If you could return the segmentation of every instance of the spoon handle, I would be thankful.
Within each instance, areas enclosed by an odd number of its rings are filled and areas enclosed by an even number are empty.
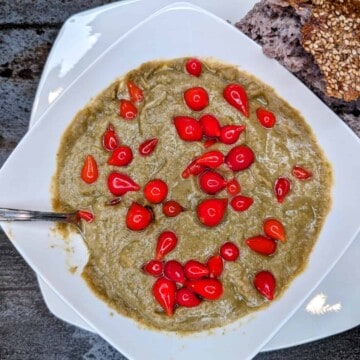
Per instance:
[[[36,221],[40,220],[47,221],[56,221],[70,223],[77,223],[76,213],[60,213],[46,212],[26,210],[18,209],[0,208],[0,221]]]

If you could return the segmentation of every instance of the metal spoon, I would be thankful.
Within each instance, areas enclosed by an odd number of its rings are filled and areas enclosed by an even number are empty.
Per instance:
[[[81,219],[77,211],[72,213],[62,213],[46,212],[27,210],[18,209],[0,208],[0,221],[48,221],[65,223],[70,224],[77,228],[77,229],[84,238],[83,230],[81,224]]]

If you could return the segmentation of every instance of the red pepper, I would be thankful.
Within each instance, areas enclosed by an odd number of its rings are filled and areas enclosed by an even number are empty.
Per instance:
[[[176,302],[176,286],[174,282],[163,277],[160,277],[155,283],[153,287],[153,294],[155,298],[165,311],[170,318],[173,315],[175,302]]]
[[[108,179],[108,188],[111,193],[116,196],[121,196],[125,194],[130,191],[136,191],[140,190],[140,186],[136,183],[127,175],[121,173],[115,172],[113,172],[109,174]]]
[[[233,178],[233,179],[227,182],[226,189],[229,194],[230,195],[234,195],[238,194],[241,190],[241,187],[239,183],[236,178]]]
[[[158,142],[158,140],[157,138],[154,138],[147,140],[140,144],[139,147],[139,151],[140,155],[144,156],[148,156],[149,155],[154,151],[156,146]]]
[[[253,203],[254,202],[252,198],[240,195],[238,195],[231,199],[230,204],[233,209],[233,210],[241,212],[247,210]]]
[[[122,166],[126,166],[131,162],[133,158],[133,154],[131,148],[127,146],[123,145],[117,147],[112,153],[107,162],[107,164],[120,167]]]
[[[247,246],[252,250],[260,254],[268,256],[268,255],[272,255],[275,251],[277,246],[276,242],[272,239],[264,236],[263,235],[259,235],[248,239],[246,241]]]
[[[204,148],[208,148],[217,143],[217,140],[215,139],[206,139],[204,142]]]
[[[226,155],[225,162],[231,170],[236,171],[241,171],[246,169],[250,167],[251,165],[255,160],[255,156],[253,150],[248,147],[244,145],[238,145],[230,150],[228,154]]]
[[[206,226],[213,227],[219,225],[223,218],[227,207],[228,199],[224,198],[219,199],[205,199],[198,205],[197,210],[197,215],[200,222]]]
[[[164,231],[158,236],[156,248],[156,260],[160,260],[166,255],[170,252],[176,247],[178,240],[178,239],[174,232],[170,231]]]
[[[190,260],[185,263],[184,267],[184,271],[186,278],[190,280],[199,279],[209,275],[209,270],[207,266],[195,260]]]
[[[185,276],[183,267],[179,261],[175,260],[170,260],[165,263],[164,270],[164,275],[169,279],[175,282],[182,284],[184,284],[185,280]]]
[[[249,105],[248,98],[246,92],[244,88],[238,84],[230,84],[225,87],[223,94],[224,97],[227,102],[241,112],[245,117],[249,117]]]
[[[153,213],[150,208],[141,205],[135,202],[133,202],[129,208],[126,217],[126,224],[129,229],[135,231],[139,231],[143,230],[149,226],[153,219]]]
[[[221,297],[221,296],[223,292],[223,288],[222,284],[219,280],[210,278],[205,278],[207,279],[203,279],[191,280],[187,282],[186,283],[186,287],[202,297],[208,300],[215,300]]]
[[[82,180],[88,184],[94,183],[97,180],[98,176],[98,169],[96,161],[92,155],[87,155],[85,159],[84,164],[81,171],[81,176]]]
[[[119,145],[119,140],[112,124],[109,124],[103,136],[103,145],[104,149],[108,151],[112,151],[118,147]]]
[[[245,128],[245,125],[226,125],[221,128],[220,141],[221,142],[225,144],[232,144],[236,142]]]
[[[265,271],[261,271],[255,275],[254,280],[254,285],[258,292],[269,300],[273,300],[276,285],[276,281],[275,278],[271,272],[264,270]]]
[[[216,117],[210,114],[204,114],[199,120],[199,121],[203,129],[203,134],[208,137],[211,138],[216,137],[214,138],[219,137],[221,133],[221,129],[219,121]]]
[[[265,233],[265,234],[273,239],[280,240],[278,241],[284,242],[286,241],[285,232],[285,230],[281,222],[275,219],[271,218],[264,220],[263,228]]]
[[[287,196],[291,189],[291,184],[290,180],[285,177],[279,177],[275,182],[274,188],[274,192],[278,202],[281,203],[283,202],[286,196]]]
[[[201,155],[197,158],[196,163],[197,165],[201,165],[206,167],[213,168],[213,169],[218,167],[224,163],[224,156],[221,152],[217,150],[213,150],[205,153]]]
[[[185,168],[181,175],[182,177],[182,178],[186,179],[190,177],[192,175],[197,175],[199,174],[206,169],[206,167],[197,163],[197,159],[195,159]]]
[[[302,167],[296,165],[296,166],[293,167],[292,172],[293,176],[300,180],[306,180],[312,177],[312,173],[311,172],[307,170]]]
[[[78,213],[77,213],[80,218],[89,223],[93,222],[94,218],[95,218],[94,214],[88,211],[83,210],[79,210]]]
[[[152,203],[156,204],[162,202],[166,197],[168,193],[168,187],[166,183],[163,180],[159,179],[153,179],[148,182],[144,187],[144,195],[147,200]]]
[[[257,117],[261,125],[266,128],[271,128],[275,125],[276,121],[275,115],[271,112],[267,110],[262,108],[258,108],[256,111]]]
[[[201,140],[203,134],[201,125],[200,124],[197,120],[191,117],[187,116],[178,116],[174,118],[174,124],[178,134],[181,139],[185,141],[197,141]]]
[[[146,263],[142,268],[144,272],[150,275],[157,277],[161,276],[163,273],[164,268],[164,264],[161,261],[153,259]]]
[[[119,107],[120,115],[123,119],[128,120],[132,120],[137,117],[137,112],[138,112],[136,107],[133,103],[128,100],[124,99],[121,99],[119,103]]]
[[[128,92],[129,92],[130,100],[135,103],[143,101],[144,97],[142,89],[141,89],[133,82],[129,81],[127,84]]]
[[[184,210],[182,206],[177,202],[173,200],[170,200],[163,203],[162,210],[165,216],[170,217],[174,217]]]
[[[240,254],[240,251],[237,245],[230,241],[225,243],[220,247],[220,254],[223,259],[227,261],[236,261]]]
[[[194,307],[198,306],[201,302],[201,300],[197,297],[195,293],[190,290],[186,288],[182,288],[177,291],[176,298],[176,302],[180,305],[186,307]]]
[[[184,98],[185,102],[190,109],[195,111],[199,111],[202,110],[208,105],[209,101],[209,97],[207,92],[204,88],[200,87],[194,87],[189,89],[184,92]]]
[[[223,176],[218,173],[214,171],[204,171],[199,177],[199,185],[202,191],[203,191],[208,194],[213,195],[219,192],[223,189],[224,189],[227,184],[227,183]]]
[[[210,257],[207,262],[207,266],[209,270],[209,276],[212,277],[217,277],[221,276],[223,269],[223,261],[221,256],[219,255],[214,255]]]
[[[202,69],[202,65],[201,61],[195,58],[188,59],[185,65],[187,72],[191,75],[198,77],[201,75]]]

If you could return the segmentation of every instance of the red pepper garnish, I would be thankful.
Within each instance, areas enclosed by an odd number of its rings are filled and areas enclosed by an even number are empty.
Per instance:
[[[236,178],[232,178],[234,179],[228,181],[226,185],[226,189],[229,194],[230,195],[234,195],[238,194],[241,190],[241,187],[239,183]]]
[[[253,151],[248,147],[244,145],[239,145],[237,146],[232,148],[226,156],[225,161],[225,162],[231,170],[236,171],[241,171],[246,169],[250,167],[253,162],[255,161],[255,155]]]
[[[82,180],[88,184],[92,184],[93,183],[97,180],[98,176],[98,169],[96,161],[92,155],[87,155],[85,159],[84,164],[81,171],[81,176]]]
[[[275,278],[271,272],[264,270],[265,271],[261,271],[255,275],[254,281],[254,285],[258,292],[269,300],[273,300],[276,285],[276,281]]]
[[[197,120],[191,117],[187,116],[178,116],[174,118],[174,124],[178,134],[181,139],[185,141],[197,141],[201,140],[203,134],[201,125],[200,124]]]
[[[197,210],[197,215],[201,223],[207,226],[212,227],[219,225],[223,218],[225,214],[227,206],[228,200],[223,198],[221,199],[205,199],[198,205]]]
[[[151,209],[151,208],[143,206],[136,202],[133,202],[129,208],[126,217],[126,224],[129,229],[135,231],[139,231],[143,230],[148,227],[153,220],[153,213]]]
[[[130,191],[136,191],[140,190],[140,186],[131,179],[128,175],[116,172],[113,172],[109,174],[107,184],[108,182],[108,188],[111,193],[116,196],[121,196],[125,194]]]
[[[210,257],[207,262],[207,266],[209,270],[209,276],[212,277],[217,277],[221,276],[223,269],[223,261],[221,256],[219,255],[214,255]]]
[[[129,92],[130,100],[135,103],[143,101],[144,98],[142,89],[141,89],[133,82],[129,81],[127,84],[128,92]]]
[[[270,255],[274,253],[276,249],[277,245],[275,241],[272,239],[261,235],[253,237],[247,239],[246,242],[247,246],[252,250],[260,254],[265,255]]]
[[[266,128],[271,128],[275,125],[276,121],[275,115],[270,111],[262,108],[258,108],[256,111],[257,117],[261,125]]]
[[[184,210],[182,206],[177,202],[173,200],[170,200],[163,203],[162,210],[165,216],[170,217],[174,217]]]
[[[304,168],[297,165],[293,167],[292,172],[293,176],[300,180],[306,180],[312,177],[312,173]]]
[[[246,210],[252,205],[254,201],[252,198],[240,195],[238,195],[231,199],[230,204],[233,209],[233,210],[241,212]]]
[[[161,276],[155,283],[153,287],[153,294],[155,298],[165,311],[170,318],[173,315],[175,302],[176,302],[176,284],[172,281]]]
[[[183,287],[177,291],[176,298],[176,302],[180,305],[186,307],[194,307],[198,306],[201,302],[201,300],[197,297],[195,293],[188,289]]]
[[[166,255],[170,252],[176,247],[178,240],[178,239],[174,232],[170,231],[163,231],[159,236],[157,240],[156,251],[156,260],[160,260]]]
[[[143,271],[146,273],[155,277],[158,277],[162,275],[164,270],[164,263],[158,260],[152,259],[142,267]]]
[[[280,240],[278,241],[285,242],[286,240],[284,227],[281,222],[276,219],[272,218],[269,218],[264,221],[263,227],[265,234],[273,239]]]
[[[224,97],[227,102],[241,112],[245,117],[249,117],[249,105],[248,98],[246,92],[244,88],[238,84],[230,84],[225,87],[223,94]]]
[[[118,167],[126,166],[131,162],[133,158],[133,154],[131,148],[125,145],[120,145],[122,146],[117,147],[112,153],[107,162],[107,164],[115,166],[120,166]]]
[[[209,97],[207,92],[204,88],[200,87],[194,87],[189,89],[184,92],[184,98],[185,102],[190,109],[195,111],[199,111],[202,110],[208,105],[209,101]]]
[[[212,195],[216,194],[222,190],[223,189],[224,189],[227,184],[227,183],[223,176],[215,171],[204,171],[199,177],[199,185],[202,191],[203,191],[208,194]]]
[[[204,148],[208,148],[217,143],[217,140],[215,139],[206,139],[204,142]]]
[[[201,61],[195,58],[190,58],[192,59],[187,60],[185,65],[187,72],[191,75],[198,77],[201,75],[202,69],[202,65]]]
[[[223,143],[226,144],[232,144],[236,142],[245,128],[245,125],[226,125],[221,128],[221,132],[219,140]]]
[[[223,259],[227,261],[233,261],[237,260],[240,254],[240,251],[237,245],[230,241],[225,243],[220,247],[220,254]]]
[[[191,280],[187,282],[186,283],[186,287],[202,297],[208,300],[215,300],[221,297],[221,296],[223,292],[223,288],[222,284],[219,280],[212,278],[204,278],[206,279],[201,279]]]
[[[175,260],[170,260],[165,263],[164,270],[164,275],[169,279],[177,283],[184,284],[185,280],[184,268],[183,267],[179,261]]]
[[[146,156],[150,155],[154,151],[156,146],[158,142],[158,140],[157,138],[153,138],[145,141],[139,145],[139,152],[142,156]]]
[[[83,220],[89,223],[93,222],[95,217],[94,214],[88,211],[83,210],[79,210],[77,213],[78,216]]]
[[[186,278],[190,280],[199,279],[205,277],[209,275],[209,270],[207,266],[195,260],[189,260],[185,263],[184,267],[184,271]]]
[[[119,103],[120,116],[124,119],[127,120],[133,120],[137,115],[137,111],[138,113],[136,106],[131,102],[125,99],[121,99]]]
[[[281,203],[283,202],[285,198],[288,194],[291,189],[291,184],[290,180],[285,177],[279,177],[275,182],[274,188],[274,192],[278,202]]]
[[[197,159],[195,159],[185,168],[181,175],[184,179],[188,178],[192,175],[197,175],[199,174],[206,169],[206,167],[197,163]]]
[[[224,156],[221,152],[217,150],[215,150],[204,153],[197,158],[196,163],[196,164],[211,168],[213,168],[213,169],[218,167],[224,163]]]
[[[104,149],[108,151],[112,151],[118,147],[119,145],[119,140],[112,124],[109,124],[103,136],[103,145]]]
[[[221,129],[219,121],[214,115],[208,114],[204,114],[199,120],[199,121],[203,129],[203,134],[208,137],[211,138],[216,137],[214,138],[219,137],[221,133]]]

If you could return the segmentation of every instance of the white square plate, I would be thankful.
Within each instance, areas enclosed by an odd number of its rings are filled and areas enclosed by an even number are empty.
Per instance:
[[[148,60],[195,55],[200,57],[209,56],[235,64],[252,73],[276,89],[278,93],[303,114],[310,124],[334,169],[335,183],[333,194],[333,208],[312,254],[307,270],[296,279],[282,298],[276,301],[268,308],[238,322],[212,332],[183,337],[144,329],[131,320],[115,314],[91,292],[81,278],[81,267],[86,261],[86,250],[77,236],[65,246],[63,240],[55,236],[47,224],[15,224],[3,227],[19,251],[28,262],[62,298],[88,322],[102,336],[129,358],[143,358],[178,359],[201,358],[204,353],[209,358],[252,358],[297,308],[309,293],[323,278],[348,247],[359,229],[360,195],[358,188],[360,181],[360,163],[352,161],[351,155],[360,151],[360,143],[355,135],[301,83],[274,61],[264,57],[258,46],[224,21],[190,4],[178,3],[161,10],[139,24],[114,43],[102,56],[89,66],[44,114],[9,158],[0,173],[0,196],[3,206],[49,210],[51,206],[50,199],[50,182],[55,170],[56,155],[61,135],[78,110],[117,77]],[[80,267],[74,275],[68,269],[69,265]],[[73,254],[70,265],[67,251],[70,247]]]

